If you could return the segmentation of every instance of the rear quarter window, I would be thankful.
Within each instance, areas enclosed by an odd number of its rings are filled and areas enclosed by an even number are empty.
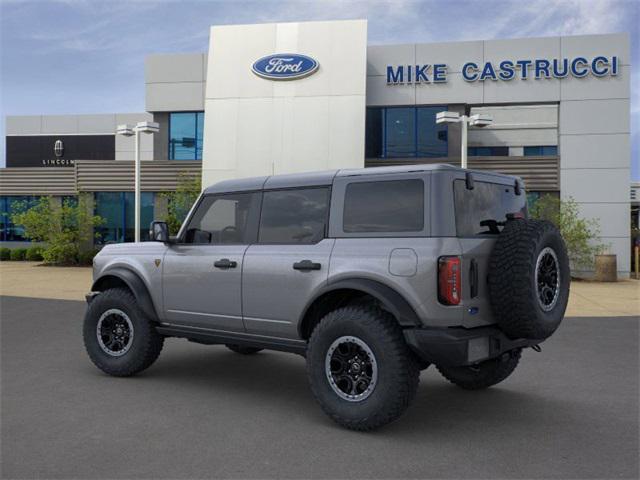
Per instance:
[[[454,180],[455,217],[457,236],[463,237],[489,234],[493,233],[489,226],[483,226],[480,222],[493,220],[497,222],[504,222],[508,213],[517,213],[527,216],[526,201],[526,195],[523,190],[520,195],[516,195],[512,186],[476,181],[472,190],[467,189],[465,180]]]
[[[410,179],[406,180],[398,180],[363,182],[355,182],[347,185],[345,193],[343,217],[343,231],[347,233],[382,232],[421,232],[424,227],[424,182],[420,179]]]

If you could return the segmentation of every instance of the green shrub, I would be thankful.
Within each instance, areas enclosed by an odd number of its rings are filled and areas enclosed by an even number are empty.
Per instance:
[[[603,252],[607,248],[599,240],[599,223],[597,219],[585,219],[581,217],[578,206],[574,200],[570,198],[563,200],[551,195],[544,195],[532,205],[530,212],[531,218],[548,220],[555,224],[559,229],[565,242],[572,269],[580,270],[584,269],[588,270],[593,267],[595,255]]]
[[[16,248],[11,250],[10,255],[10,259],[13,261],[20,261],[24,260],[26,255],[27,249],[25,248]]]
[[[184,172],[180,172],[175,192],[167,192],[161,193],[161,196],[167,200],[167,214],[163,219],[168,225],[170,235],[177,235],[181,225],[189,211],[197,199],[201,191],[201,176],[190,176]]]
[[[33,246],[29,248],[28,248],[26,253],[25,258],[28,261],[41,261],[43,260],[42,253],[42,247],[37,246]]]
[[[0,247],[0,261],[5,261],[10,260],[11,251],[12,250],[6,247],[2,247],[1,249]]]
[[[98,249],[94,249],[94,250],[82,252],[79,255],[79,264],[83,265],[87,265],[91,266],[93,262],[93,259],[95,256],[99,251]]]
[[[46,242],[46,246],[42,250],[42,255],[44,262],[49,264],[68,265],[78,264],[83,246],[94,237],[94,228],[105,222],[102,218],[93,214],[93,201],[84,196],[77,199],[65,199],[61,205],[49,197],[42,197],[35,206],[28,208],[28,205],[16,205],[11,218],[14,224],[24,226],[24,236],[34,241]]]

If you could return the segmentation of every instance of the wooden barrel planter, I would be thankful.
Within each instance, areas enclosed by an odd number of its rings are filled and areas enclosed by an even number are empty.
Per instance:
[[[594,280],[604,282],[617,282],[617,259],[615,254],[601,254],[595,256],[595,273]]]

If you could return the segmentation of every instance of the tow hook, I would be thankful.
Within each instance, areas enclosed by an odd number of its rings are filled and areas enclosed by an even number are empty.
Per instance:
[[[530,348],[539,353],[541,352],[541,348],[539,344],[535,345],[532,345]]]

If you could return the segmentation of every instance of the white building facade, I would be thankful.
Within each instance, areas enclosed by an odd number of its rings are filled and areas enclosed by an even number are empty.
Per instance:
[[[584,217],[599,219],[602,241],[617,257],[620,276],[630,275],[629,185],[631,160],[630,135],[630,58],[628,34],[621,34],[394,45],[367,45],[367,24],[365,20],[212,26],[208,53],[153,55],[145,60],[146,110],[162,127],[144,158],[162,162],[200,162],[204,186],[227,178],[318,170],[382,165],[461,162],[460,127],[435,124],[436,112],[485,113],[493,118],[492,126],[469,131],[469,168],[495,170],[523,177],[532,201],[546,193],[576,200]],[[7,119],[7,134],[19,134],[23,129],[11,118]]]

